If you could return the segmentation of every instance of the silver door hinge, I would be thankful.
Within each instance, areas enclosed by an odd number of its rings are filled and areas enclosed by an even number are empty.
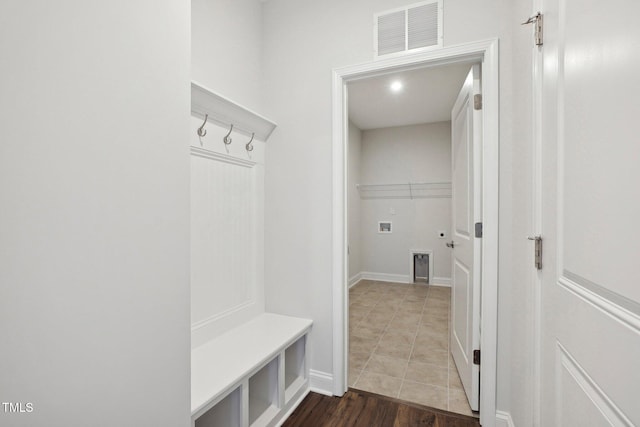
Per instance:
[[[534,24],[534,38],[536,46],[543,46],[543,16],[539,11],[537,14],[531,17],[526,21],[521,24],[523,25]]]
[[[542,268],[542,237],[538,235],[534,236],[529,236],[527,240],[531,240],[535,241],[535,249],[534,264],[536,268],[536,269],[541,270]]]
[[[475,223],[475,237],[478,238],[482,238],[483,236],[483,224],[482,222],[479,222]]]
[[[477,110],[481,110],[482,108],[482,94],[475,94],[474,97],[474,109]]]
[[[476,365],[480,365],[480,350],[474,350],[473,353],[473,363]]]

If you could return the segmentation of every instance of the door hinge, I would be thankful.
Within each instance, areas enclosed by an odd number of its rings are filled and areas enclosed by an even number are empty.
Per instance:
[[[537,14],[531,17],[526,21],[521,24],[523,25],[534,24],[534,38],[536,46],[543,46],[543,16],[539,11]]]
[[[481,110],[482,108],[482,94],[475,94],[474,97],[474,109],[477,110]]]
[[[474,350],[473,353],[473,363],[476,365],[480,365],[480,361],[481,355],[480,350]]]
[[[482,222],[479,222],[475,223],[475,237],[478,238],[482,238],[483,236],[483,224]]]
[[[536,269],[541,270],[542,268],[542,238],[539,234],[535,236],[529,236],[528,239],[531,240],[535,241],[535,249],[534,264],[536,268]]]

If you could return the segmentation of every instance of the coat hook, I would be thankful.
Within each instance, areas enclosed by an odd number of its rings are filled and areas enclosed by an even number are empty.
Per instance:
[[[227,135],[223,138],[223,142],[227,145],[231,144],[232,140],[232,138],[230,138],[231,133],[233,129],[233,124],[231,124],[230,127],[230,129]]]
[[[205,117],[204,121],[201,127],[198,128],[197,131],[198,136],[203,137],[207,134],[207,131],[203,129],[206,124],[208,119],[208,114],[206,114]]]
[[[254,148],[252,144],[253,138],[254,140],[255,133],[252,133],[252,136],[250,141],[245,146],[247,151],[249,152],[253,151]]]

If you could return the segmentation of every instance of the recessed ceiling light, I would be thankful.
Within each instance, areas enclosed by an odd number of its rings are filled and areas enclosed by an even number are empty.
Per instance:
[[[391,83],[390,88],[392,92],[398,92],[402,90],[403,86],[402,82],[398,81],[395,81]]]

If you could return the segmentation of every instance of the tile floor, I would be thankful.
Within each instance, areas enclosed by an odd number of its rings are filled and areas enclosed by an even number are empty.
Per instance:
[[[363,280],[349,290],[349,314],[350,339],[349,366],[349,386],[355,388],[467,415],[474,415],[469,406],[455,366],[449,352],[449,314],[450,288],[415,284],[404,284]]]

